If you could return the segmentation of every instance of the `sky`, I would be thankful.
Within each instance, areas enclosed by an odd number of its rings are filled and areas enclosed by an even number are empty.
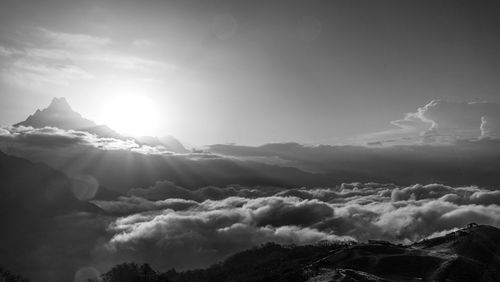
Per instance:
[[[66,97],[73,108],[87,118],[114,126],[133,123],[148,124],[148,130],[140,133],[151,135],[172,135],[189,144],[232,143],[254,145],[272,142],[292,141],[315,144],[335,144],[400,127],[390,124],[438,99],[456,102],[479,101],[500,102],[500,54],[500,22],[498,1],[130,1],[101,0],[97,1],[4,1],[0,13],[0,125],[6,126],[23,120],[37,109],[46,107],[53,97]]]
[[[473,222],[500,227],[500,43],[500,1],[437,1],[369,0],[287,1],[137,0],[0,0],[0,220],[10,232],[0,232],[0,266],[38,281],[74,281],[81,268],[90,267],[101,273],[124,261],[147,262],[160,271],[206,267],[242,250],[271,241],[286,244],[308,244],[326,240],[358,240],[379,239],[405,243],[450,232]],[[73,110],[98,124],[105,124],[119,133],[98,126],[71,111],[63,100],[53,97],[65,97]],[[162,138],[121,138],[127,135],[174,136]],[[49,106],[20,126],[10,126]]]

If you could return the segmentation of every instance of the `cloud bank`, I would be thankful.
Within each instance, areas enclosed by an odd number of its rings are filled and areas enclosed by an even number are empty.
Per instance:
[[[97,205],[108,212],[125,214],[117,218],[108,228],[111,237],[106,244],[105,251],[101,255],[118,259],[139,261],[147,256],[150,262],[163,269],[173,267],[186,268],[207,266],[237,251],[270,241],[286,244],[307,244],[327,240],[357,240],[380,239],[405,243],[462,227],[471,222],[500,226],[500,192],[483,189],[474,186],[452,187],[439,184],[402,186],[392,184],[364,183],[343,184],[339,186],[310,189],[303,188],[287,189],[272,187],[261,189],[239,186],[209,187],[217,193],[206,194],[204,189],[189,191],[170,183],[161,182],[149,188],[131,191],[131,195],[115,201],[96,201]],[[160,200],[159,189],[165,198]]]
[[[76,146],[86,146],[104,150],[120,150],[129,151],[147,154],[168,154],[172,153],[158,147],[154,147],[138,144],[132,139],[124,140],[112,138],[104,138],[84,131],[68,130],[52,127],[37,128],[21,126],[0,128],[0,144],[6,151],[14,149],[26,149],[27,147],[38,148],[73,148]]]
[[[214,145],[209,147],[206,152],[179,154],[175,154],[159,146],[152,147],[140,144],[133,140],[122,140],[111,138],[104,138],[85,132],[52,128],[8,127],[0,129],[0,149],[9,154],[39,162],[43,162],[70,175],[91,175],[102,185],[125,195],[129,189],[135,188],[137,196],[153,200],[162,199],[165,188],[157,187],[158,196],[143,196],[140,189],[152,186],[158,181],[170,181],[189,190],[197,189],[211,185],[222,186],[236,183],[249,186],[308,187],[333,186],[355,181],[364,182],[395,183],[399,185],[410,185],[414,183],[442,183],[446,185],[478,185],[492,188],[500,184],[499,176],[500,158],[497,153],[500,149],[500,140],[485,138],[478,140],[457,140],[452,144],[402,145],[386,147],[344,146],[307,146],[295,143],[268,144],[256,147],[232,145]],[[184,193],[181,188],[174,193]],[[200,196],[196,196],[191,200],[198,200]]]

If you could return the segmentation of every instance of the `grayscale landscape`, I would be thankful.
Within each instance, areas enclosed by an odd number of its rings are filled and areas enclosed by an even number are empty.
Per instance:
[[[299,0],[244,1],[240,0],[90,0],[74,1],[52,0],[0,0],[0,282],[83,282],[298,281],[496,281],[500,275],[500,6],[497,1]]]

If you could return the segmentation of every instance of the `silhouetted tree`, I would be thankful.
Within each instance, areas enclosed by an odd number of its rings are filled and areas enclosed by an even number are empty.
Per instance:
[[[29,280],[19,275],[10,273],[10,272],[4,269],[0,266],[0,282],[29,282]]]
[[[137,264],[133,263],[123,263],[113,267],[112,269],[103,275],[103,281],[108,282],[139,282],[141,278],[139,268]]]
[[[274,243],[269,243],[244,251],[235,254],[227,259],[223,262],[215,264],[205,269],[197,269],[178,272],[173,268],[159,275],[149,264],[138,265],[134,263],[124,263],[113,267],[110,271],[103,275],[103,282],[167,282],[171,281],[176,282],[208,282],[212,281],[216,282],[231,281],[245,282],[256,281],[268,281],[272,282],[285,281],[303,281],[307,280],[307,275],[304,271],[304,267],[326,256],[333,251],[350,244],[344,243],[336,243],[324,241],[314,245],[308,245],[302,246],[292,245],[284,246]]]
[[[146,263],[140,266],[140,272],[142,279],[143,282],[155,282],[157,279],[157,275],[155,271],[153,270],[149,264]]]
[[[102,275],[103,282],[170,282],[165,275],[158,275],[156,271],[147,263],[143,264],[140,266],[135,263],[123,263],[113,267],[110,271]]]

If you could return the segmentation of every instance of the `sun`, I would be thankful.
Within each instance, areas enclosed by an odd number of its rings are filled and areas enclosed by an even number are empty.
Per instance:
[[[157,108],[152,99],[144,95],[125,94],[112,97],[103,103],[101,113],[101,119],[103,123],[120,133],[137,137],[142,136],[156,136],[160,133],[162,122]]]

